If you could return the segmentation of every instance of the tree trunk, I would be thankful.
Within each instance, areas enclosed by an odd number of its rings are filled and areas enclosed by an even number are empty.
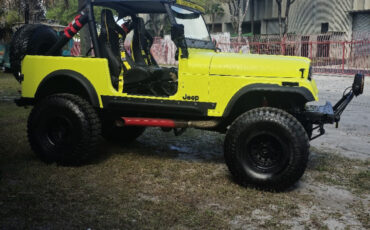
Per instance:
[[[25,24],[29,24],[30,14],[30,10],[28,0],[25,4],[25,9],[24,16]]]
[[[21,8],[22,10],[22,1],[19,1],[18,4],[18,21],[21,21],[21,16],[22,12]],[[10,9],[11,5],[9,2],[9,7]]]
[[[238,26],[238,43],[240,43],[242,38],[242,21],[239,21]]]
[[[290,1],[288,0],[287,3],[285,15],[284,30],[284,35],[287,34],[288,30],[289,13],[290,7]]]
[[[255,17],[254,12],[254,8],[255,0],[251,0],[251,32],[253,36],[254,34],[254,15]]]
[[[156,36],[158,36],[158,34],[160,34],[159,30],[157,26],[157,22],[156,18],[158,16],[154,14],[150,14],[149,16],[150,18],[150,22],[151,28]]]
[[[228,5],[231,17],[232,27],[233,25],[234,32],[238,34],[238,42],[241,42],[242,34],[242,26],[245,16],[246,16],[249,4],[249,0],[230,0],[229,2],[228,0]]]
[[[64,6],[67,8],[69,8],[69,0],[64,0]],[[54,5],[54,0],[53,3]]]
[[[211,18],[211,24],[212,22],[211,27],[211,33],[214,33],[215,23],[214,24],[215,19],[215,15],[216,14],[212,13]]]
[[[81,53],[80,55],[84,56],[87,54],[91,47],[91,39],[89,31],[88,24],[86,24],[80,31],[80,47]],[[81,8],[85,2],[84,0],[78,0],[78,8]]]
[[[244,20],[243,13],[244,15],[243,8],[243,2],[244,1],[240,0],[238,16],[238,43],[242,42],[241,41],[242,35],[242,24]]]
[[[281,39],[282,36],[282,16],[281,18],[282,11],[281,13],[282,9],[281,0],[276,0],[276,2],[278,6],[278,12],[279,28],[279,33]]]
[[[295,0],[287,0],[287,2],[285,16],[284,31],[284,35],[288,33],[289,17],[289,15],[291,4],[293,4]]]

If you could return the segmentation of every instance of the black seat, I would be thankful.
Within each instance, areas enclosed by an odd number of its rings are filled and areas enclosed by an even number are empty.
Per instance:
[[[134,60],[134,63],[129,70],[124,72],[124,87],[123,92],[131,94],[162,96],[168,96],[173,95],[176,90],[177,92],[177,82],[174,88],[170,82],[175,82],[173,78],[177,78],[177,71],[173,71],[172,69],[163,68],[159,66],[153,57],[150,52],[151,47],[153,44],[153,38],[145,28],[144,20],[140,17],[132,16],[134,32],[132,43],[132,56]]]
[[[150,34],[145,28],[145,24],[143,19],[139,17],[135,17],[134,19],[133,17],[134,25],[134,33],[132,46],[133,52],[133,56],[136,64],[138,65],[145,66],[145,65],[150,66],[156,66],[158,65],[154,58],[153,57],[150,52],[151,47],[153,44],[153,38]]]
[[[104,8],[101,12],[101,32],[98,38],[102,56],[108,59],[109,66],[112,83],[115,88],[118,88],[118,78],[122,70],[122,64],[119,43],[119,32],[117,27],[119,27],[116,23],[114,19],[112,11]]]
[[[127,71],[124,76],[124,87],[123,92],[131,94],[145,95],[162,96],[169,96],[174,95],[177,90],[177,69],[173,68],[151,67],[146,67],[137,66]]]

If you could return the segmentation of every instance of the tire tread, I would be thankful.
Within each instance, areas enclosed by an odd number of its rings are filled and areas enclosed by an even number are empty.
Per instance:
[[[238,117],[232,124],[227,132],[225,140],[225,161],[231,173],[238,182],[243,185],[253,186],[254,187],[265,190],[282,191],[292,186],[295,182],[299,180],[304,173],[307,165],[310,145],[309,143],[309,139],[305,130],[295,117],[284,111],[279,109],[266,107],[251,110]],[[257,122],[264,122],[262,121],[274,122],[286,128],[293,139],[293,145],[295,156],[289,159],[288,165],[281,175],[276,176],[273,180],[263,181],[247,176],[236,159],[236,153],[238,150],[238,137],[248,125]]]
[[[29,117],[27,126],[29,142],[32,150],[44,161],[48,163],[56,162],[62,165],[80,165],[91,159],[95,152],[96,148],[100,142],[101,138],[101,123],[96,111],[86,100],[76,95],[68,94],[54,94],[45,98],[35,105]],[[44,108],[51,103],[57,103],[68,104],[69,107],[76,111],[83,114],[85,118],[82,122],[83,129],[90,130],[88,134],[85,133],[78,144],[74,149],[72,154],[64,155],[61,157],[56,157],[52,154],[45,154],[35,141],[32,132],[34,120],[43,112]]]

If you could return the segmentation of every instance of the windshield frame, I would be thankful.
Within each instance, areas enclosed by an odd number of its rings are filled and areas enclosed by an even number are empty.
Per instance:
[[[188,48],[192,48],[207,49],[215,50],[215,46],[210,35],[209,31],[203,16],[202,12],[199,11],[195,9],[185,6],[177,4],[168,4],[166,8],[168,14],[170,18],[170,21],[172,25],[178,25],[177,21],[176,23],[176,18],[171,7],[172,6],[173,6],[187,10],[195,13],[199,15],[205,24],[208,35],[209,40],[202,40],[191,38],[185,38]]]

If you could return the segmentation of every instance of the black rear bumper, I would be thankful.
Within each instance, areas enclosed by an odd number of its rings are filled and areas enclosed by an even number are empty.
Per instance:
[[[29,106],[33,106],[35,103],[35,99],[33,98],[28,98],[22,97],[18,99],[16,99],[14,100],[15,104],[20,107]]]

